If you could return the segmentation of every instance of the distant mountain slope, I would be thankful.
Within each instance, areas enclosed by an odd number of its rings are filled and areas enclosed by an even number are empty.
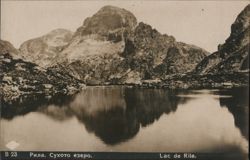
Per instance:
[[[5,54],[7,53],[16,58],[21,57],[21,55],[17,49],[15,48],[14,47],[10,42],[2,40],[0,40],[0,48],[1,54]]]
[[[19,50],[20,50],[22,58],[26,60],[40,65],[41,66],[45,67],[51,64],[51,60],[55,58],[63,49],[70,41],[72,39],[73,33],[70,31],[63,29],[56,29],[45,35],[34,39],[29,40],[25,42],[21,45]]]
[[[59,72],[54,70],[41,68],[35,64],[30,62],[26,62],[20,59],[15,59],[8,53],[16,49],[11,45],[5,45],[0,47],[0,88],[1,98],[6,102],[8,102],[29,96],[43,95],[52,96],[58,94],[71,94],[75,92],[80,89],[82,85],[80,81],[67,74]],[[0,40],[1,45],[2,43],[11,44],[4,41]]]
[[[197,66],[195,70],[195,73],[201,74],[205,74],[209,73],[211,74],[226,73],[238,72],[244,70],[249,70],[249,61],[250,39],[250,5],[249,5],[244,8],[244,9],[237,17],[234,23],[232,24],[231,29],[231,33],[229,37],[224,44],[220,45],[219,44],[218,51],[210,55],[200,62]]]

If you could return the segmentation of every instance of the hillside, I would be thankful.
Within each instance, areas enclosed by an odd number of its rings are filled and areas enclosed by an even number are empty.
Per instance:
[[[51,60],[55,58],[68,44],[72,38],[73,34],[72,32],[64,29],[56,29],[43,36],[26,41],[22,44],[21,45],[19,50],[21,54],[20,54],[24,60],[32,62],[38,64],[39,66],[46,67],[51,64]]]
[[[13,59],[12,55],[8,54],[16,49],[12,46],[10,47],[7,45],[1,47],[0,54],[0,89],[1,97],[4,102],[9,102],[13,103],[15,101],[22,101],[26,98],[31,96],[34,97],[41,95],[51,97],[58,94],[66,95],[75,93],[79,90],[84,86],[81,81],[76,79],[71,76],[64,73],[49,69],[45,69],[33,63],[24,61],[21,59]],[[2,40],[0,42],[3,43]]]

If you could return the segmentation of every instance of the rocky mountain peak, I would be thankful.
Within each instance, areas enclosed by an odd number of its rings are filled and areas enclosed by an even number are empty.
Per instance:
[[[177,42],[174,37],[166,34],[162,34],[155,29],[151,25],[140,22],[138,25],[136,18],[131,12],[124,9],[112,6],[104,6],[92,16],[86,19],[81,27],[80,26],[71,38],[65,38],[66,44],[55,46],[53,41],[60,40],[64,41],[63,35],[68,35],[66,30],[55,30],[44,36],[33,40],[20,49],[26,57],[30,56],[33,61],[41,66],[48,68],[53,68],[59,71],[64,71],[77,78],[82,80],[88,84],[117,83],[123,84],[128,83],[141,83],[142,80],[155,79],[160,79],[168,75],[179,73],[186,73],[190,71],[206,56],[207,52],[200,48],[195,46],[183,43]]]
[[[210,55],[201,61],[197,66],[195,70],[196,73],[203,74],[212,73],[210,74],[230,73],[241,72],[244,70],[249,70],[249,51],[250,41],[249,37],[250,33],[250,5],[247,5],[240,14],[239,14],[234,22],[231,27],[231,34],[226,40],[224,44],[218,46],[218,51]]]
[[[247,45],[249,42],[249,33],[248,35],[250,28],[250,5],[247,5],[243,10],[237,17],[234,23],[232,24],[231,29],[231,34],[223,45],[219,45],[218,50],[226,53],[228,52],[232,52],[239,49],[238,47]]]
[[[133,31],[137,23],[135,16],[131,12],[124,9],[112,6],[104,6],[96,13],[91,17],[86,18],[82,26],[78,28],[69,44],[58,56],[54,58],[54,64],[60,62],[66,61],[70,62],[74,61],[78,59],[82,59],[87,56],[112,54],[111,55],[117,54],[123,52],[124,48],[124,41],[126,36]]]
[[[234,23],[231,27],[231,36],[239,34],[243,32],[247,29],[249,28],[250,22],[250,4],[248,5],[244,8],[244,9],[237,17]]]
[[[136,17],[129,11],[124,9],[112,6],[104,6],[96,13],[91,17],[86,18],[83,24],[84,25],[77,29],[76,35],[82,35],[95,34],[106,35],[107,33],[120,31],[121,30],[127,29],[132,30],[130,29],[134,28],[137,23]]]

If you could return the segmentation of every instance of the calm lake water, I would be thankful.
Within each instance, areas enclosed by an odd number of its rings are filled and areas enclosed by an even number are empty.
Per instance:
[[[22,106],[3,106],[1,124],[1,150],[10,150],[10,143],[14,144],[12,149],[20,151],[86,151],[118,151],[147,152],[151,151],[164,152],[236,152],[248,153],[248,124],[249,120],[248,93],[246,88],[215,90],[185,90],[181,91],[175,90],[153,89],[136,89],[113,86],[111,87],[89,87],[73,97],[60,97],[55,100],[47,102],[33,101]]]

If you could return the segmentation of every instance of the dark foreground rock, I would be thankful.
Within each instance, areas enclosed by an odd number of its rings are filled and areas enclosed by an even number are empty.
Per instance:
[[[40,67],[33,63],[27,62],[20,59],[14,59],[10,54],[1,52],[0,57],[0,87],[1,99],[6,103],[13,103],[18,100],[21,104],[23,98],[31,97],[35,97],[39,95],[43,95],[45,97],[50,98],[56,95],[61,94],[66,95],[73,94],[80,90],[84,86],[81,81],[78,80],[69,75],[49,69],[44,69]]]

